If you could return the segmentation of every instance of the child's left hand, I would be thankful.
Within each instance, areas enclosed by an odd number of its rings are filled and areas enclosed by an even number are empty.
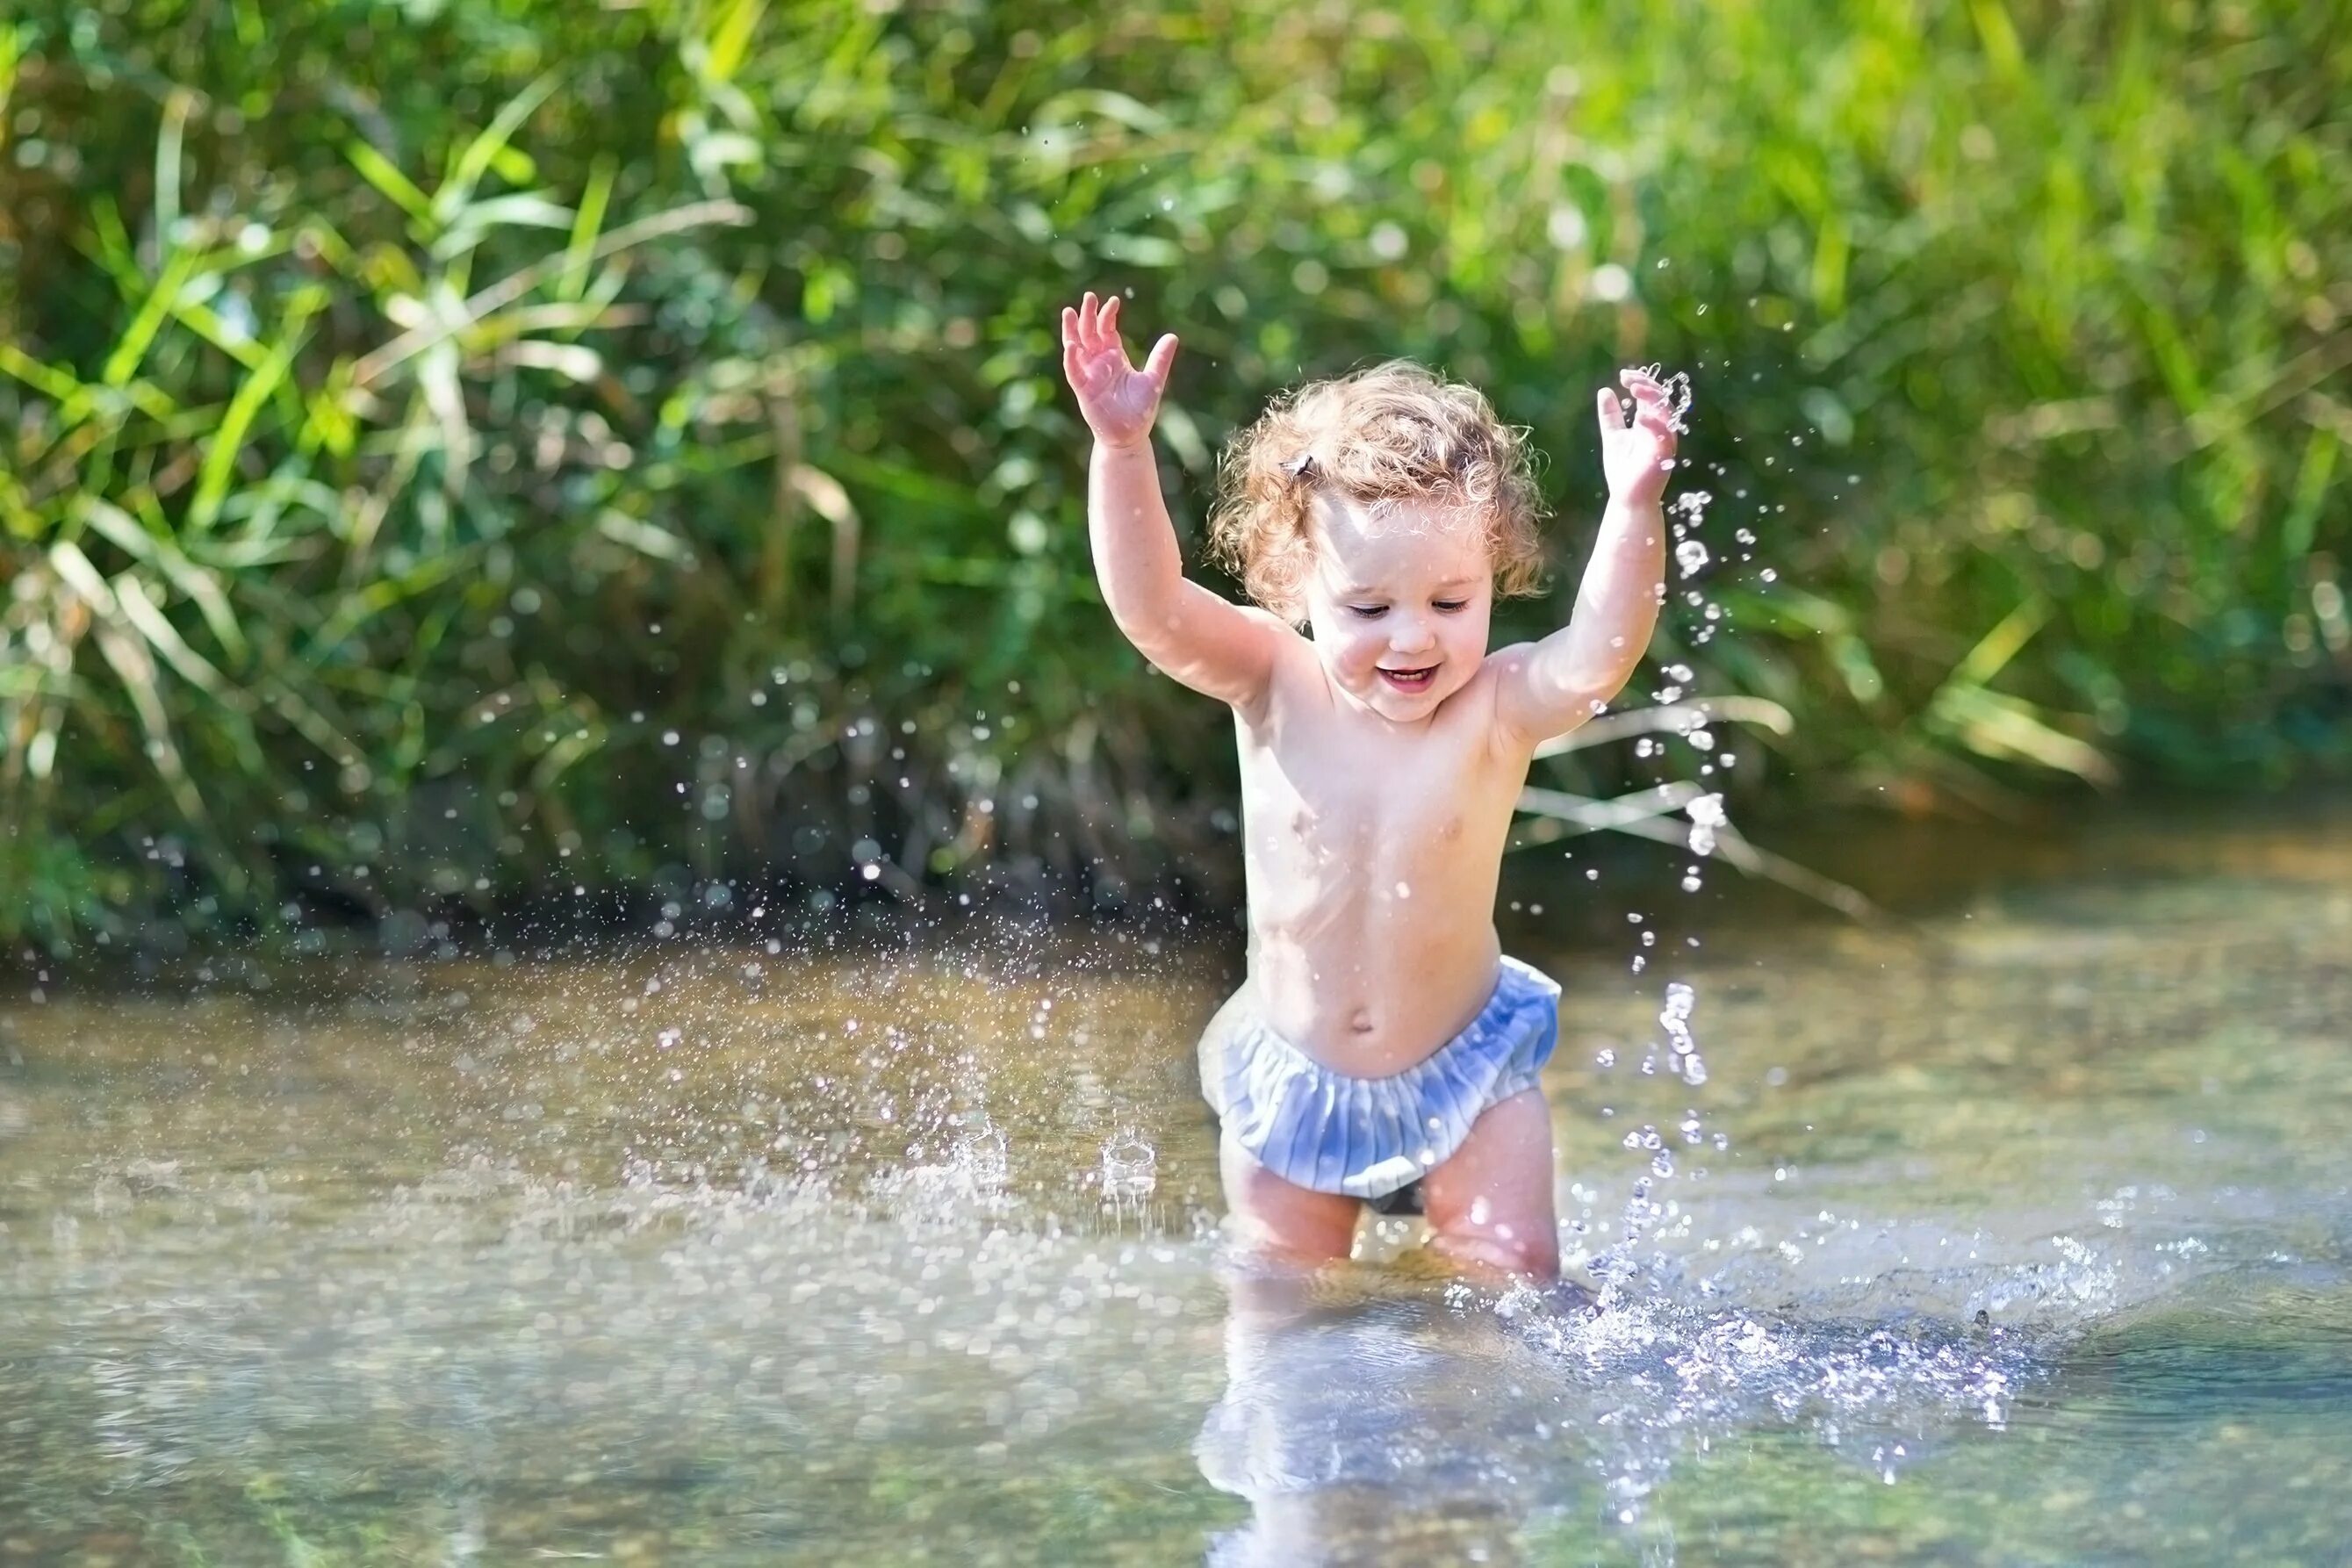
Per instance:
[[[1612,498],[1628,506],[1654,505],[1662,497],[1677,446],[1667,390],[1644,372],[1626,369],[1620,377],[1635,400],[1630,423],[1626,422],[1616,391],[1605,385],[1598,391],[1597,403],[1604,474]]]

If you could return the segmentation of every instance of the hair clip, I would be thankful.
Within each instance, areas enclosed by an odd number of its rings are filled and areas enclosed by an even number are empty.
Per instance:
[[[1296,457],[1280,464],[1283,470],[1294,480],[1308,477],[1314,469],[1315,459],[1311,452],[1302,452]]]

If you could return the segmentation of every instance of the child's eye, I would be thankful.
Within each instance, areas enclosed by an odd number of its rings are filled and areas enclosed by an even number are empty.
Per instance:
[[[1362,618],[1376,618],[1386,612],[1387,605],[1352,605],[1348,606],[1353,614]]]
[[[1454,613],[1465,607],[1466,600],[1456,599],[1433,601],[1434,607],[1444,613]]]

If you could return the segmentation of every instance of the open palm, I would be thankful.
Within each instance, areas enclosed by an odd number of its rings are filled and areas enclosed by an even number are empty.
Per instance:
[[[1629,369],[1622,374],[1622,384],[1633,396],[1633,407],[1629,420],[1615,392],[1603,385],[1597,398],[1604,475],[1611,495],[1631,506],[1655,502],[1664,491],[1677,443],[1673,413],[1665,389],[1647,373]]]
[[[1062,331],[1065,371],[1087,424],[1098,440],[1108,446],[1128,446],[1149,437],[1178,346],[1174,334],[1164,335],[1155,343],[1141,371],[1134,367],[1117,329],[1121,300],[1115,296],[1098,301],[1097,294],[1088,290],[1078,307],[1062,310]]]

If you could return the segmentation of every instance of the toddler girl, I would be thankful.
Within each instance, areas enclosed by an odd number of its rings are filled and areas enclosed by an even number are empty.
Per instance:
[[[1550,1129],[1538,1073],[1557,1040],[1557,984],[1500,951],[1492,912],[1507,833],[1536,745],[1600,712],[1636,670],[1664,591],[1662,495],[1676,443],[1665,391],[1652,376],[1627,371],[1631,419],[1606,386],[1597,395],[1609,503],[1570,624],[1538,642],[1486,650],[1494,595],[1532,591],[1539,570],[1538,505],[1524,444],[1476,392],[1400,362],[1304,387],[1277,401],[1230,449],[1213,538],[1257,605],[1240,606],[1185,578],[1149,439],[1178,342],[1162,336],[1138,371],[1118,337],[1119,300],[1089,294],[1062,315],[1066,371],[1093,437],[1088,531],[1101,589],[1116,624],[1154,666],[1233,709],[1241,764],[1249,927],[1248,976],[1201,1043],[1204,1092],[1221,1118],[1221,1165],[1234,1225],[1245,1244],[1311,1261],[1347,1257],[1360,1210],[1417,1189],[1435,1251],[1471,1273],[1549,1279],[1558,1273]]]

